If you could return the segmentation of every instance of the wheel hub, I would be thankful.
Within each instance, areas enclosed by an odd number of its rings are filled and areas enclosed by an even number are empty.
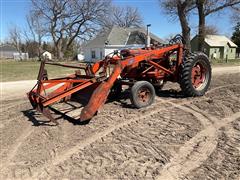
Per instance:
[[[202,64],[198,63],[196,63],[194,67],[192,69],[192,83],[194,87],[195,88],[197,89],[198,88],[204,83],[206,75],[206,70]]]
[[[138,97],[139,101],[143,103],[147,103],[150,99],[150,92],[147,88],[144,88],[140,89],[138,93]]]

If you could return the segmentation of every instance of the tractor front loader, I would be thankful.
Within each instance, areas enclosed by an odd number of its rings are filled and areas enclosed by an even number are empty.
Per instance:
[[[66,65],[42,60],[36,84],[32,90],[28,93],[28,97],[34,109],[40,112],[52,121],[58,123],[51,115],[49,107],[56,102],[67,101],[71,98],[73,94],[78,93],[78,96],[85,96],[84,89],[92,89],[92,94],[87,104],[82,110],[78,121],[83,121],[90,120],[96,113],[99,109],[106,101],[110,94],[119,95],[122,89],[122,85],[127,85],[130,89],[130,99],[133,105],[137,108],[145,107],[153,103],[155,95],[155,89],[161,88],[165,82],[169,81],[179,83],[182,90],[186,96],[200,96],[204,95],[208,88],[211,80],[211,67],[208,59],[206,55],[202,53],[193,54],[188,52],[182,43],[181,36],[176,36],[169,44],[161,46],[152,47],[148,47],[141,49],[126,49],[115,52],[107,56],[102,60],[98,61],[92,65],[88,63],[86,66]],[[47,72],[45,69],[45,64],[77,69],[75,73],[66,77],[53,79],[48,79]]]

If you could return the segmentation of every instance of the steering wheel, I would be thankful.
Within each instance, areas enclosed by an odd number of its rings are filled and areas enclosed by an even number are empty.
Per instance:
[[[170,43],[168,44],[184,44],[185,42],[185,40],[184,40],[182,35],[178,34],[168,42]]]

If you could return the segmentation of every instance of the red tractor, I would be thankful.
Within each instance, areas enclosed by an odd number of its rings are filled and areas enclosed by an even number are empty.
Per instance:
[[[86,66],[66,65],[57,63],[42,61],[38,76],[37,83],[32,90],[28,93],[28,97],[34,109],[42,113],[52,121],[58,123],[51,115],[49,107],[54,103],[71,99],[73,94],[77,94],[77,96],[86,96],[86,92],[92,92],[86,106],[82,110],[80,116],[79,121],[84,121],[89,120],[95,115],[98,110],[106,101],[109,95],[118,95],[122,90],[122,85],[127,85],[130,89],[130,96],[131,102],[136,108],[140,108],[148,106],[154,102],[155,94],[155,89],[160,89],[166,81],[178,82],[183,92],[186,96],[200,96],[204,95],[208,88],[211,80],[211,67],[208,57],[202,53],[190,53],[183,45],[181,36],[179,34],[168,43],[170,44],[152,47],[148,46],[141,49],[125,49],[120,51],[116,51],[93,64],[87,64]],[[78,69],[75,73],[66,77],[53,79],[48,79],[47,72],[45,69],[45,64],[68,67]]]

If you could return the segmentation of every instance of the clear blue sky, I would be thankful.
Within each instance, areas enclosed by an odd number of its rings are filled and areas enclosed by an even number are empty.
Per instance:
[[[178,21],[173,21],[163,13],[160,7],[159,8],[158,0],[113,0],[113,3],[122,6],[128,5],[129,6],[137,7],[142,15],[144,19],[144,24],[152,24],[151,31],[155,34],[162,38],[164,38],[172,34],[181,33],[181,29]],[[0,0],[0,10],[1,16],[0,21],[0,36],[1,34],[0,41],[6,39],[8,32],[9,27],[14,24],[21,28],[26,26],[25,18],[30,8],[31,4],[31,0]],[[230,11],[224,11],[223,13],[207,18],[207,23],[215,25],[218,27],[220,33],[231,37],[232,32],[233,24],[232,25],[229,17],[231,13]],[[190,22],[192,29],[192,36],[197,31],[193,29],[197,27],[197,18],[193,17]]]

